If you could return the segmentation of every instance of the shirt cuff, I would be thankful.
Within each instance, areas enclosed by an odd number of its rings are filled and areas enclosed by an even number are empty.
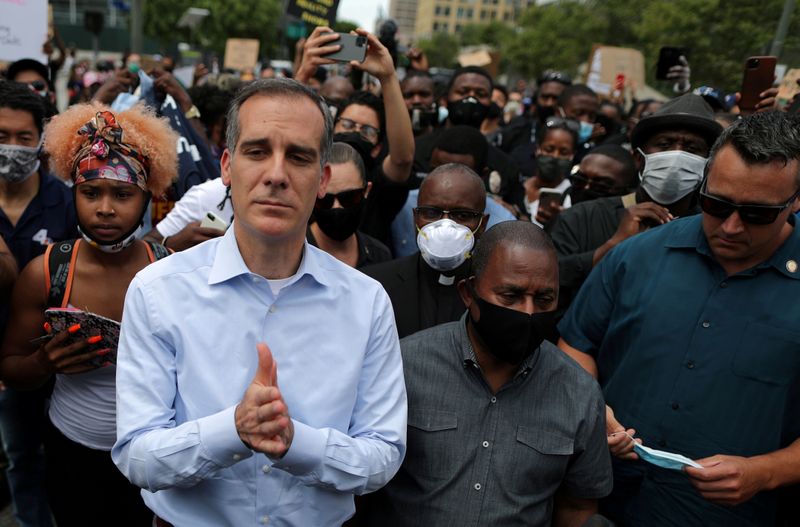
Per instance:
[[[322,463],[327,442],[327,433],[292,419],[294,434],[291,446],[284,456],[272,466],[297,476],[305,475],[312,471]]]
[[[221,467],[228,467],[254,454],[241,440],[235,427],[235,415],[236,405],[214,414],[198,419],[198,426],[201,445],[212,461]]]

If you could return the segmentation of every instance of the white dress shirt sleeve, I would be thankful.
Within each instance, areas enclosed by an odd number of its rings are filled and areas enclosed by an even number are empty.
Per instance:
[[[153,492],[170,487],[190,487],[253,454],[240,439],[235,427],[234,415],[235,405],[217,413],[176,426],[174,404],[177,395],[176,384],[175,351],[157,335],[159,327],[155,307],[147,298],[148,290],[135,278],[129,286],[124,308],[117,360],[117,441],[112,449],[112,459],[119,469],[133,484]]]

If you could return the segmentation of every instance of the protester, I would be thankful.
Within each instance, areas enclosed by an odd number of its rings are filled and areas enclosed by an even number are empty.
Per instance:
[[[343,105],[353,94],[354,88],[349,79],[341,76],[332,76],[327,78],[320,88],[320,94],[328,103],[333,117],[336,118],[339,110]]]
[[[370,503],[367,525],[521,525],[582,525],[597,511],[597,499],[608,495],[612,486],[611,466],[605,439],[604,403],[594,380],[543,337],[557,303],[558,287],[556,254],[545,233],[528,222],[504,222],[487,231],[476,246],[469,275],[457,285],[467,311],[456,321],[428,329],[401,340],[409,407],[408,428],[408,454],[398,474]]]
[[[368,37],[368,48],[365,60],[361,63],[353,61],[352,66],[373,76],[380,82],[382,98],[365,92],[355,92],[342,106],[336,117],[335,141],[349,143],[361,154],[373,185],[361,225],[361,230],[384,243],[388,242],[391,222],[402,207],[407,195],[406,183],[410,177],[414,155],[414,140],[411,124],[389,50],[373,35],[359,28],[358,34]],[[328,28],[320,26],[315,29],[305,43],[303,59],[296,77],[299,82],[306,82],[311,74],[325,64],[334,64],[335,60],[324,58],[325,54],[337,51],[341,45],[334,43],[339,37]],[[388,142],[388,154],[382,155],[383,148]]]
[[[475,128],[461,125],[445,129],[439,135],[431,157],[431,169],[434,170],[440,166],[450,163],[461,163],[476,172],[489,187],[499,188],[499,174],[489,172],[486,163],[489,146],[482,134]],[[414,219],[414,210],[418,204],[419,189],[410,190],[405,204],[392,223],[392,246],[394,257],[399,258],[416,253],[418,249],[416,241],[418,231]],[[503,206],[502,201],[487,193],[484,213],[488,216],[486,229],[497,223],[516,219],[514,213]]]
[[[479,129],[488,111],[493,85],[492,77],[482,68],[471,66],[457,69],[453,74],[448,85],[445,100],[448,113],[445,127],[464,125]],[[509,206],[513,207],[518,215],[524,213],[524,194],[521,183],[519,167],[508,155],[492,145],[489,150],[487,164],[491,171],[496,171],[501,177],[501,186],[496,192]],[[432,151],[441,130],[435,130],[430,133],[416,138],[415,169],[418,173],[430,173],[430,162]],[[412,184],[421,182],[412,180]]]
[[[800,431],[796,417],[798,409],[797,315],[792,303],[799,292],[800,239],[794,214],[800,209],[800,137],[796,121],[779,112],[767,112],[744,118],[723,132],[711,150],[706,177],[699,192],[703,214],[675,221],[631,239],[606,255],[588,279],[559,326],[563,340],[558,345],[600,380],[607,403],[608,443],[616,459],[614,492],[604,508],[612,519],[630,525],[776,525],[776,488],[799,483]],[[704,467],[670,471],[657,461],[634,460],[632,436],[652,447],[686,455]]]
[[[636,205],[636,190],[639,180],[634,160],[628,151],[618,145],[602,145],[592,149],[582,160],[576,172],[570,175],[570,195],[574,206],[558,214],[546,227],[559,256],[559,310],[561,314],[566,309],[593,267],[594,250],[606,240],[597,240],[616,232],[622,218],[631,218],[631,222],[635,216],[626,215],[626,210]],[[630,232],[626,227],[625,233]]]
[[[418,205],[414,210],[415,225],[419,233],[417,237],[418,252],[406,257],[362,269],[365,273],[379,281],[390,297],[400,338],[427,328],[458,319],[463,313],[465,307],[454,285],[467,274],[469,265],[468,258],[476,238],[480,237],[489,218],[484,214],[486,195],[482,181],[476,173],[464,165],[452,163],[440,166],[428,175],[420,187]]]
[[[68,187],[47,172],[41,152],[43,126],[46,113],[44,100],[23,84],[0,81],[0,234],[13,257],[16,269],[22,269],[33,259],[44,252],[48,244],[77,237],[77,227],[72,195]],[[42,426],[48,389],[26,392],[7,387],[0,391],[0,433],[8,462],[6,473],[17,522],[23,527],[52,525],[43,484],[44,474],[44,459],[41,451],[42,439]],[[0,302],[0,340],[10,316],[10,302]]]
[[[76,105],[54,119],[46,127],[46,150],[57,174],[74,182],[75,208],[82,238],[49,246],[45,254],[32,260],[22,271],[13,291],[11,318],[5,338],[0,372],[5,382],[17,389],[36,389],[56,377],[45,426],[46,486],[50,505],[58,525],[105,524],[111,517],[119,525],[148,525],[153,515],[143,504],[137,488],[129,484],[111,462],[109,452],[115,440],[115,367],[103,358],[113,350],[101,345],[102,335],[82,335],[78,324],[35,346],[30,341],[48,330],[44,310],[76,306],[112,320],[121,320],[123,299],[131,277],[152,261],[169,253],[161,246],[151,246],[135,239],[152,193],[162,194],[176,173],[175,135],[166,123],[139,109],[113,114],[101,105]],[[80,474],[81,484],[76,486],[75,474]]]
[[[571,171],[578,144],[578,121],[552,117],[547,119],[539,133],[540,141],[535,150],[536,171],[534,176],[526,180],[524,186],[526,191],[525,204],[531,219],[536,224],[540,226],[546,223],[563,208],[569,208],[572,200],[567,192],[570,186],[570,181],[567,177]],[[540,192],[543,189],[560,193],[559,199],[540,209],[539,204]]]
[[[560,95],[557,110],[561,117],[578,121],[580,128],[578,135],[578,142],[579,146],[578,159],[582,158],[582,154],[593,146],[595,141],[606,133],[605,129],[597,122],[597,116],[599,109],[599,100],[597,94],[587,86],[580,83],[566,88]]]
[[[344,143],[334,143],[329,158],[331,175],[326,190],[325,196],[316,200],[313,217],[307,233],[308,242],[316,246],[352,267],[359,268],[391,260],[392,256],[388,248],[377,240],[357,230],[372,184],[367,181],[365,169],[360,155],[350,146]]]
[[[413,132],[415,137],[427,134],[433,131],[439,125],[439,115],[438,106],[435,99],[435,84],[429,73],[413,70],[406,75],[401,84],[401,90],[411,119]]]
[[[224,236],[150,266],[134,279],[127,294],[118,359],[118,438],[111,455],[122,472],[143,491],[144,500],[159,518],[157,525],[246,525],[275,518],[296,525],[339,525],[354,513],[353,496],[382,487],[396,473],[405,453],[406,403],[399,346],[389,300],[378,284],[329,255],[305,243],[306,227],[316,199],[324,196],[330,175],[328,160],[334,127],[325,102],[306,87],[288,79],[262,79],[245,86],[233,101],[228,117],[227,146],[222,159],[222,179],[230,187],[236,220]]]

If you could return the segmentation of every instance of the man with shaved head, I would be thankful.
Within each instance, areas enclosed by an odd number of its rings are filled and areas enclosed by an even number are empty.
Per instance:
[[[393,480],[371,499],[365,512],[366,525],[395,526],[430,525],[583,526],[597,510],[596,500],[610,493],[612,486],[610,458],[606,447],[604,403],[598,386],[577,364],[543,338],[558,302],[558,265],[555,249],[544,231],[529,222],[511,221],[498,224],[485,232],[475,250],[469,273],[458,284],[458,291],[467,309],[458,320],[422,331],[401,341],[408,400],[407,456]]]
[[[379,281],[385,288],[392,302],[399,335],[403,337],[436,325],[457,320],[463,313],[465,307],[454,285],[467,273],[469,255],[476,238],[480,237],[490,216],[485,213],[486,193],[482,179],[471,169],[455,162],[440,166],[430,173],[420,188],[417,206],[414,210],[414,221],[418,232],[417,241],[421,250],[409,256],[362,269],[365,273]]]

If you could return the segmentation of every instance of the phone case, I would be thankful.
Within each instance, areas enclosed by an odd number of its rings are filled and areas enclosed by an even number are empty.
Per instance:
[[[745,64],[741,93],[741,97],[738,104],[740,110],[753,111],[760,99],[759,94],[773,86],[775,75],[775,70],[777,59],[773,56],[759,56],[748,58]]]
[[[80,324],[81,328],[74,336],[74,338],[83,339],[98,335],[102,336],[102,340],[81,351],[80,353],[93,349],[97,350],[108,349],[108,353],[101,356],[99,355],[89,361],[94,366],[101,366],[109,362],[116,365],[116,360],[120,329],[120,323],[93,313],[71,308],[50,308],[45,311],[45,317],[52,327],[53,334],[63,331],[76,324]]]
[[[227,230],[228,224],[224,220],[220,218],[215,214],[211,212],[207,212],[200,224],[201,228],[208,228],[217,229],[223,231]]]
[[[348,33],[338,33],[340,38],[328,45],[333,45],[338,44],[342,46],[340,50],[323,56],[326,58],[343,62],[349,62],[354,60],[362,63],[366,59],[367,43],[367,37],[359,35],[352,35]]]
[[[656,70],[656,80],[668,80],[667,75],[670,68],[679,64],[678,60],[681,55],[685,56],[688,54],[687,49],[675,47],[662,47],[659,52],[659,57]]]

